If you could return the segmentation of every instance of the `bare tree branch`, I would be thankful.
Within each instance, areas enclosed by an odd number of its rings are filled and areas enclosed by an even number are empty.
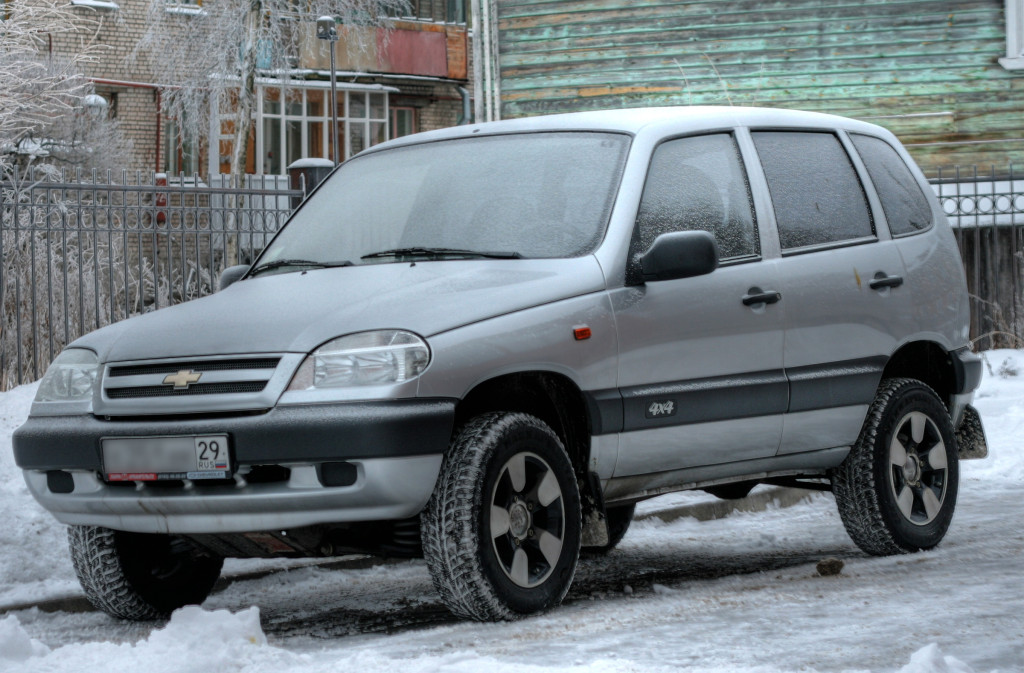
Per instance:
[[[135,51],[133,58],[146,58],[159,83],[171,85],[163,97],[164,112],[177,120],[184,131],[194,137],[204,137],[210,127],[211,108],[217,105],[222,113],[229,112],[233,121],[233,146],[231,156],[231,173],[240,179],[245,172],[248,134],[254,109],[257,75],[264,74],[279,78],[287,87],[304,36],[320,16],[334,16],[341,25],[357,27],[386,25],[389,15],[409,11],[407,0],[216,0],[212,0],[199,7],[168,6],[166,0],[150,0],[147,31]]]

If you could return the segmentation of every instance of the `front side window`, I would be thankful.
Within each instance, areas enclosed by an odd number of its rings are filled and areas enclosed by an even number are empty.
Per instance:
[[[665,142],[656,149],[651,162],[637,218],[637,228],[631,258],[647,249],[659,235],[675,231],[704,230],[715,235],[722,261],[726,261],[759,255],[760,249],[749,186],[736,143],[731,135],[725,133],[685,138]]]
[[[856,240],[875,235],[865,194],[849,157],[836,136],[832,133],[814,132],[764,131],[752,134],[767,181],[775,212],[781,245],[784,251],[812,246]]]
[[[881,202],[892,235],[908,234],[926,229],[932,224],[932,213],[930,205],[917,181],[905,163],[893,147],[879,138],[857,134],[851,134],[851,138],[866,167]]]
[[[603,238],[628,146],[628,136],[610,133],[532,133],[501,136],[488,136],[419,144],[371,153],[342,165],[297,212],[261,257],[260,265],[282,260],[303,260],[308,262],[368,264],[414,259],[459,259],[490,256],[537,258],[571,257],[591,253]]]

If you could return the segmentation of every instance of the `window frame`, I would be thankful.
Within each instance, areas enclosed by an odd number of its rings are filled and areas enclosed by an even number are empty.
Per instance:
[[[418,108],[410,106],[389,106],[388,110],[389,126],[389,139],[393,139],[417,133],[419,119]],[[399,128],[397,117],[398,112],[408,112],[411,120],[411,130],[407,134],[397,135]]]
[[[655,156],[659,149],[668,143],[694,138],[721,135],[728,136],[732,141],[739,167],[744,174],[748,201],[757,249],[756,253],[719,259],[719,267],[733,266],[761,261],[765,259],[765,242],[754,181],[755,177],[751,172],[741,128],[728,127],[666,137],[661,139],[652,147],[647,161],[647,165],[637,202],[637,209],[627,254],[626,271],[627,285],[642,284],[637,259],[644,250],[640,249],[640,217],[645,191],[650,178]]]
[[[999,59],[999,63],[1005,70],[1024,70],[1024,0],[1005,0],[1005,13],[1006,55]]]
[[[923,234],[933,229],[936,225],[936,218],[933,205],[929,202],[929,195],[922,186],[914,170],[913,166],[899,149],[884,138],[872,134],[849,130],[846,134],[850,142],[850,149],[856,153],[856,158],[863,167],[861,178],[862,185],[868,192],[869,201],[872,200],[872,191],[878,204],[877,211],[874,216],[876,236],[878,236],[878,224],[880,214],[885,223],[885,231],[891,239],[904,238]],[[855,142],[855,136],[860,136],[882,142],[891,149],[910,175],[929,209],[931,216],[928,226],[924,228],[900,233],[894,232],[884,203],[876,185],[873,177],[860,151]],[[872,209],[876,208],[872,201]]]
[[[409,13],[393,10],[388,12],[390,16],[405,21],[415,21],[429,23],[441,23],[457,25],[466,25],[468,20],[469,6],[469,0],[408,0]]]
[[[877,213],[881,207],[869,177],[859,155],[849,139],[845,130],[836,128],[807,126],[809,127],[754,127],[748,129],[753,156],[751,160],[756,161],[760,172],[761,185],[765,191],[767,212],[770,213],[772,226],[777,242],[779,254],[782,258],[822,251],[874,243],[880,241]],[[824,242],[789,248],[784,247],[776,207],[776,200],[772,192],[768,176],[764,169],[764,162],[757,148],[755,137],[757,133],[790,133],[825,134],[833,137],[845,155],[856,178],[863,198],[871,230],[869,235]]]
[[[260,83],[258,89],[255,122],[256,135],[255,149],[257,160],[254,165],[254,175],[286,175],[288,154],[288,122],[300,123],[300,158],[309,158],[309,136],[311,124],[322,123],[325,131],[322,135],[320,158],[329,158],[331,150],[331,130],[330,88],[321,86],[282,86],[278,84]],[[354,154],[352,146],[352,129],[356,126],[362,127],[366,149],[389,139],[390,129],[390,89],[346,89],[338,88],[338,128],[344,130],[344,137],[339,139],[339,162],[346,160]],[[275,150],[280,154],[282,163],[280,174],[264,170],[264,161],[269,147],[264,128],[266,120],[279,120]],[[322,91],[325,104],[321,115],[309,115],[307,103],[309,91]],[[280,107],[278,112],[266,111],[267,91],[278,90]],[[352,98],[361,95],[365,108],[365,116],[352,117]],[[288,113],[288,96],[300,95],[301,114]],[[371,96],[383,96],[383,116],[374,116]],[[383,139],[377,143],[372,141],[374,124],[383,124]]]

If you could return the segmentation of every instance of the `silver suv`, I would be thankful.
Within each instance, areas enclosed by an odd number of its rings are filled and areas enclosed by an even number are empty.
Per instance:
[[[252,266],[226,270],[218,294],[105,327],[72,343],[46,371],[29,419],[14,435],[15,454],[35,498],[67,525],[75,568],[89,600],[114,616],[152,619],[207,597],[226,557],[328,557],[351,551],[425,557],[436,588],[452,612],[480,620],[510,619],[557,605],[572,581],[581,547],[607,552],[623,537],[638,501],[672,491],[701,488],[723,498],[743,497],[758,483],[833,490],[848,533],[865,553],[887,555],[931,548],[945,536],[957,499],[958,459],[986,454],[982,424],[970,403],[983,369],[969,346],[968,294],[953,234],[924,178],[893,135],[874,125],[828,115],[779,110],[693,107],[584,113],[474,125],[413,136],[376,146],[339,167],[299,209]]]

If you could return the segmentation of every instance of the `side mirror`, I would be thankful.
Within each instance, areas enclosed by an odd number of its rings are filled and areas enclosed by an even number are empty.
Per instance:
[[[226,268],[221,274],[219,279],[217,291],[222,291],[245,275],[251,267],[248,265],[237,265]]]
[[[708,274],[717,268],[719,261],[719,252],[714,237],[708,231],[683,231],[659,235],[649,249],[640,256],[642,277],[645,282],[678,279]]]

